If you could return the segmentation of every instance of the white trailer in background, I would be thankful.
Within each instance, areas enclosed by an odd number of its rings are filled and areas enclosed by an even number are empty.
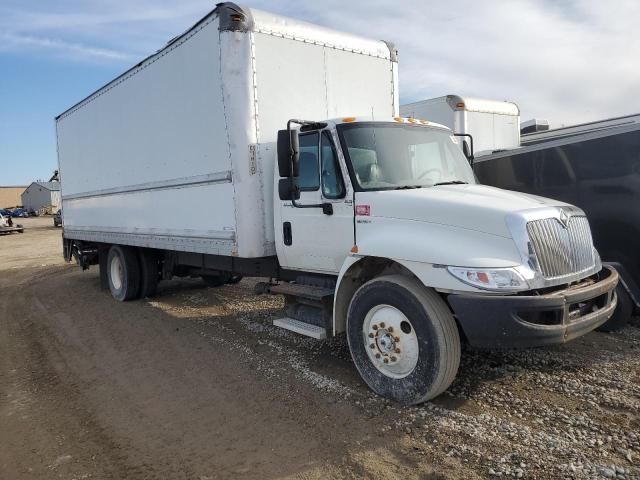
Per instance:
[[[512,102],[481,99],[454,95],[448,95],[407,104],[399,106],[401,116],[423,119],[442,124],[450,128],[454,133],[471,135],[473,139],[473,147],[475,155],[487,154],[493,151],[518,147],[520,139],[520,112],[518,106]],[[470,145],[466,145],[468,150],[470,154]]]
[[[235,282],[243,276],[270,277],[260,290],[286,295],[286,317],[273,321],[276,325],[317,338],[345,333],[357,369],[374,392],[409,404],[435,397],[451,384],[459,367],[461,339],[476,347],[504,347],[562,343],[587,332],[606,321],[615,305],[616,270],[601,268],[583,212],[569,205],[477,185],[472,171],[450,130],[437,124],[398,117],[397,62],[394,46],[223,2],[186,33],[59,116],[56,123],[64,215],[63,236],[65,259],[75,258],[84,269],[99,263],[102,282],[119,301],[153,295],[159,280],[180,276],[201,276],[212,286]]]

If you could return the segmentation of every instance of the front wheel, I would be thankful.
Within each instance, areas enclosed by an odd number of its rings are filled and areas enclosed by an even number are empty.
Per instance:
[[[595,330],[605,332],[613,332],[621,329],[627,325],[631,318],[634,306],[631,298],[623,285],[620,282],[616,288],[617,305],[611,318]]]
[[[438,294],[410,278],[399,275],[390,275],[371,280],[363,285],[355,294],[350,306],[347,321],[347,336],[352,357],[360,374],[369,387],[378,394],[404,404],[416,404],[434,398],[446,390],[454,380],[460,363],[461,349],[459,333],[454,319],[446,304]]]

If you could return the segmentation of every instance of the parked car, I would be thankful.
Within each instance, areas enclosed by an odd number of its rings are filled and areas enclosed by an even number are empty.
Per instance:
[[[28,212],[26,209],[22,208],[16,208],[11,212],[11,216],[15,218],[25,218],[29,216]]]
[[[60,209],[54,214],[53,219],[53,221],[54,227],[61,227],[62,225],[62,209]]]

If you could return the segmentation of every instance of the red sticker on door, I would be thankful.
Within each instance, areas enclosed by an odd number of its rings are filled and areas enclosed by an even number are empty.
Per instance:
[[[358,216],[370,216],[370,205],[356,205],[355,210],[355,215]]]

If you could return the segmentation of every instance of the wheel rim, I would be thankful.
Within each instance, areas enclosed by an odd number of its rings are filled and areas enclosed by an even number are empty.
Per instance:
[[[411,322],[399,309],[389,305],[383,304],[374,307],[367,314],[363,323],[363,328],[362,332],[365,349],[373,365],[386,376],[397,379],[405,377],[411,373],[416,367],[419,355],[419,346],[417,336]]]
[[[119,256],[115,255],[112,258],[110,266],[110,279],[113,286],[116,290],[120,290],[123,284],[123,272],[122,263]]]

